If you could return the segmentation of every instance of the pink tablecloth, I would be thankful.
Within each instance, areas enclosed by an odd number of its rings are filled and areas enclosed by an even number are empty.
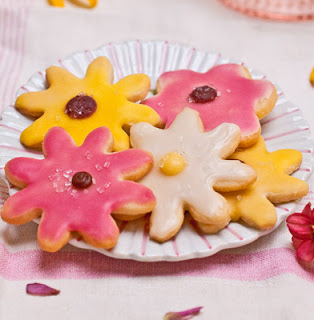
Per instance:
[[[173,263],[143,263],[109,258],[95,252],[76,249],[68,245],[58,253],[52,254],[40,252],[36,242],[36,225],[32,223],[22,226],[9,226],[0,220],[0,319],[85,319],[89,316],[95,319],[161,319],[167,311],[185,309],[200,305],[205,306],[198,319],[298,319],[312,315],[314,286],[314,265],[299,263],[290,242],[290,235],[284,223],[274,232],[245,247],[224,251],[212,257]],[[221,52],[228,57],[236,57],[261,70],[282,87],[288,98],[300,107],[313,130],[314,116],[312,112],[314,93],[307,80],[313,64],[313,42],[314,26],[312,22],[291,24],[256,20],[228,10],[214,1],[162,0],[157,2],[140,0],[99,0],[99,5],[93,10],[79,9],[69,2],[64,10],[51,7],[43,0],[0,0],[0,109],[14,103],[16,89],[24,83],[33,72],[44,69],[58,59],[66,56],[75,51],[95,48],[107,42],[134,39],[159,39],[182,42],[209,51]],[[34,281],[43,282],[61,290],[60,296],[42,298],[25,295],[25,284]],[[309,201],[313,199],[313,183],[310,179],[311,192],[297,205],[299,210]],[[6,189],[0,185],[2,199],[6,197]]]

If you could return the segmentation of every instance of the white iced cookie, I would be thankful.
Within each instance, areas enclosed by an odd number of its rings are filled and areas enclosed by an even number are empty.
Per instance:
[[[205,133],[198,112],[186,107],[176,118],[168,129],[164,130],[156,128],[147,123],[140,123],[133,126],[130,132],[130,140],[133,147],[143,149],[152,153],[154,158],[154,167],[140,182],[152,190],[157,200],[156,208],[152,211],[150,223],[150,237],[160,242],[168,240],[178,232],[183,222],[185,210],[188,210],[196,221],[212,225],[216,231],[226,226],[230,221],[229,208],[225,199],[213,189],[226,191],[236,190],[244,188],[256,180],[255,170],[237,160],[223,160],[232,154],[240,143],[241,133],[239,128],[236,124],[223,123],[213,130]]]

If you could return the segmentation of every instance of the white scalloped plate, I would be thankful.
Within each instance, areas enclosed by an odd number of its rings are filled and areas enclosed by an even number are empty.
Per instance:
[[[295,210],[296,203],[292,202],[277,206],[278,221],[274,228],[262,232],[238,223],[233,222],[226,228],[215,235],[201,235],[194,230],[193,222],[187,217],[183,227],[174,239],[161,244],[151,241],[147,235],[148,217],[120,225],[121,233],[118,243],[115,248],[109,251],[90,247],[84,242],[73,239],[69,242],[74,246],[94,250],[114,258],[131,259],[142,261],[176,261],[209,256],[221,250],[245,245],[274,230],[290,214]],[[242,63],[242,61],[220,57],[220,54],[200,51],[190,47],[177,44],[172,44],[165,41],[130,41],[122,43],[105,45],[95,50],[88,50],[76,53],[63,60],[59,60],[56,64],[65,68],[77,76],[83,77],[87,67],[92,60],[99,56],[107,56],[113,64],[115,72],[114,76],[115,82],[124,76],[134,73],[145,73],[150,76],[153,90],[160,74],[165,71],[180,69],[189,69],[203,73],[216,64],[232,63]],[[279,97],[275,107],[271,113],[261,121],[262,125],[262,133],[269,151],[287,148],[292,148],[303,152],[303,162],[300,169],[292,175],[306,181],[310,177],[313,166],[312,152],[313,150],[309,127],[303,118],[300,110],[288,101],[281,90],[277,87]],[[0,161],[1,175],[5,180],[3,168],[6,162],[15,157],[24,156],[42,159],[42,155],[24,148],[19,141],[20,132],[30,125],[33,121],[16,111],[11,105],[4,110],[0,127]],[[18,90],[17,96],[26,91],[39,91],[46,88],[45,71],[34,73],[27,83]],[[248,67],[253,79],[266,78],[263,74]]]

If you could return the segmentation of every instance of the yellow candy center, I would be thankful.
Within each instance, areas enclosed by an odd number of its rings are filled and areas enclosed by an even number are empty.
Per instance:
[[[159,166],[161,171],[166,175],[172,176],[175,175],[179,174],[184,168],[186,164],[184,159],[179,153],[175,152],[172,152],[165,154],[160,161]]]

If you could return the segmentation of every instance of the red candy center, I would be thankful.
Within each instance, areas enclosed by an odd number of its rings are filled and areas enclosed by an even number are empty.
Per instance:
[[[65,108],[65,113],[71,118],[78,119],[82,119],[86,118],[90,116],[96,111],[97,105],[96,101],[90,96],[82,94],[80,94],[69,100]]]
[[[205,103],[213,101],[217,96],[217,90],[207,85],[204,86],[198,87],[196,87],[189,95],[189,102],[198,103]]]
[[[80,189],[84,189],[89,187],[92,183],[92,176],[87,172],[81,171],[83,172],[77,172],[73,175],[72,180],[72,185],[77,188]]]

